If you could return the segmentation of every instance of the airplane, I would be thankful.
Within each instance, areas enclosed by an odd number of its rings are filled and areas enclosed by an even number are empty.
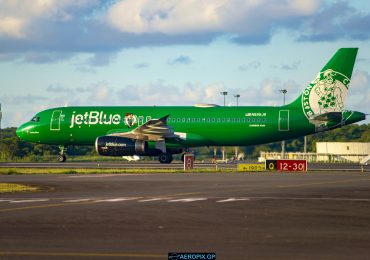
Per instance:
[[[16,133],[21,140],[38,143],[54,145],[59,145],[60,151],[58,158],[59,162],[66,162],[66,148],[70,145],[94,145],[98,154],[104,156],[158,156],[159,163],[171,163],[174,154],[180,154],[192,147],[209,146],[246,146],[274,142],[312,134],[333,129],[364,120],[367,116],[363,113],[344,109],[346,98],[358,48],[340,48],[297,98],[289,104],[281,106],[248,106],[228,107],[209,104],[190,106],[93,106],[59,107],[45,110],[36,114],[30,121],[22,125],[17,129]]]

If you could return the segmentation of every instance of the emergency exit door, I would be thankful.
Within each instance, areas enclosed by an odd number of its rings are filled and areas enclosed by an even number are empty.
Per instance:
[[[62,112],[61,110],[55,110],[55,112],[54,110],[51,118],[50,129],[50,130],[57,131],[61,130],[60,129],[60,120]]]
[[[280,110],[279,113],[278,127],[279,131],[289,131],[289,110]]]

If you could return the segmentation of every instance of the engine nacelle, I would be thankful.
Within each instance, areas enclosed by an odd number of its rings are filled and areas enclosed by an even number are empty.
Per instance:
[[[113,136],[101,136],[96,139],[95,146],[96,150],[99,155],[108,156],[117,156],[140,155],[148,155],[149,151],[148,147],[148,143],[145,141],[132,139],[123,137]]]

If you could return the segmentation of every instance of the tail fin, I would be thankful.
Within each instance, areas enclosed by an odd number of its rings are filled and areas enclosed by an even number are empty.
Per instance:
[[[319,115],[342,112],[344,110],[344,106],[355,61],[358,49],[359,48],[340,48],[323,68],[313,81],[308,85],[300,96],[293,102],[289,106],[297,108],[302,108],[303,112],[308,119],[311,119]]]

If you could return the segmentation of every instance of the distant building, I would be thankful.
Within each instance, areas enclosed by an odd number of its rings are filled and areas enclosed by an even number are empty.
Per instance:
[[[370,143],[368,142],[316,142],[316,152],[318,155],[318,161],[331,161],[334,155],[338,161],[349,161],[358,163],[365,157],[370,154]]]
[[[370,155],[370,142],[316,142],[316,153],[286,152],[283,157],[283,154],[279,152],[267,152],[261,151],[258,160],[263,163],[266,159],[305,159],[309,162],[333,162],[344,163],[348,162],[359,163],[363,160]]]

